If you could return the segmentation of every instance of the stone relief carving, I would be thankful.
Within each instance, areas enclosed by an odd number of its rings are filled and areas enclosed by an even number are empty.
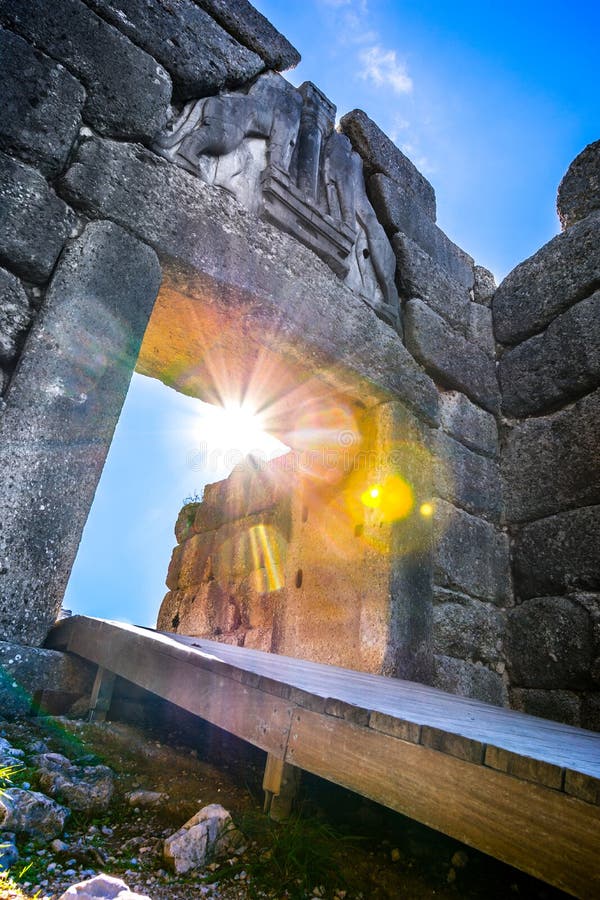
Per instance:
[[[367,197],[360,157],[352,150],[349,139],[335,131],[335,107],[311,82],[305,82],[298,90],[274,72],[259,77],[249,89],[188,102],[156,142],[154,150],[210,184],[224,188],[253,213],[267,219],[311,248],[382,318],[397,328],[399,321],[399,302],[394,279],[396,263],[394,253]]]

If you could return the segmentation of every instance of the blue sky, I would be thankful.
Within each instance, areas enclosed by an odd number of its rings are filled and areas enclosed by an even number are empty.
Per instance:
[[[295,84],[311,79],[337,104],[339,116],[356,106],[365,110],[399,145],[431,181],[437,194],[438,223],[450,237],[501,278],[558,232],[555,192],[568,164],[587,143],[600,138],[600,99],[597,44],[600,31],[600,2],[460,2],[360,0],[257,0],[254,5],[290,39],[304,57],[299,67],[286,76]],[[65,605],[76,611],[153,625],[164,591],[164,579],[174,539],[173,525],[183,498],[202,491],[203,483],[224,477],[231,459],[208,471],[191,462],[190,452],[215,428],[208,409],[152,380],[136,374],[125,403],[69,585]]]

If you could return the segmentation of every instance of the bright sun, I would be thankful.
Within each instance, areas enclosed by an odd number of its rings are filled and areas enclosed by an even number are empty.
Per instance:
[[[208,451],[218,458],[219,464],[236,463],[236,457],[240,458],[250,454],[269,459],[287,452],[289,448],[275,437],[264,430],[260,416],[247,406],[230,404],[220,407],[204,404],[197,432],[201,440],[206,443]]]

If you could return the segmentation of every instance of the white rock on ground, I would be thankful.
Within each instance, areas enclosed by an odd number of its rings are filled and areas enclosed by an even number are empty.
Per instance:
[[[69,810],[41,793],[29,791],[18,788],[10,788],[3,791],[0,797],[0,830],[28,834],[34,837],[50,839],[62,833]]]
[[[172,866],[177,874],[183,874],[217,858],[241,852],[244,840],[243,836],[235,826],[229,813],[220,804],[210,804],[199,811],[175,833],[165,840],[163,853],[166,862]]]
[[[102,873],[94,877],[71,886],[61,896],[58,900],[71,900],[75,898],[79,900],[152,900],[146,895],[142,895],[131,891],[126,883],[120,879]]]

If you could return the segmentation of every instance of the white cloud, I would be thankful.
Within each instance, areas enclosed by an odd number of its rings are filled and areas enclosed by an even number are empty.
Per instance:
[[[360,52],[358,57],[363,69],[359,73],[362,79],[370,81],[377,86],[388,86],[396,93],[401,94],[411,93],[414,84],[407,71],[405,64],[399,60],[394,50],[387,50],[379,45],[374,45]]]

